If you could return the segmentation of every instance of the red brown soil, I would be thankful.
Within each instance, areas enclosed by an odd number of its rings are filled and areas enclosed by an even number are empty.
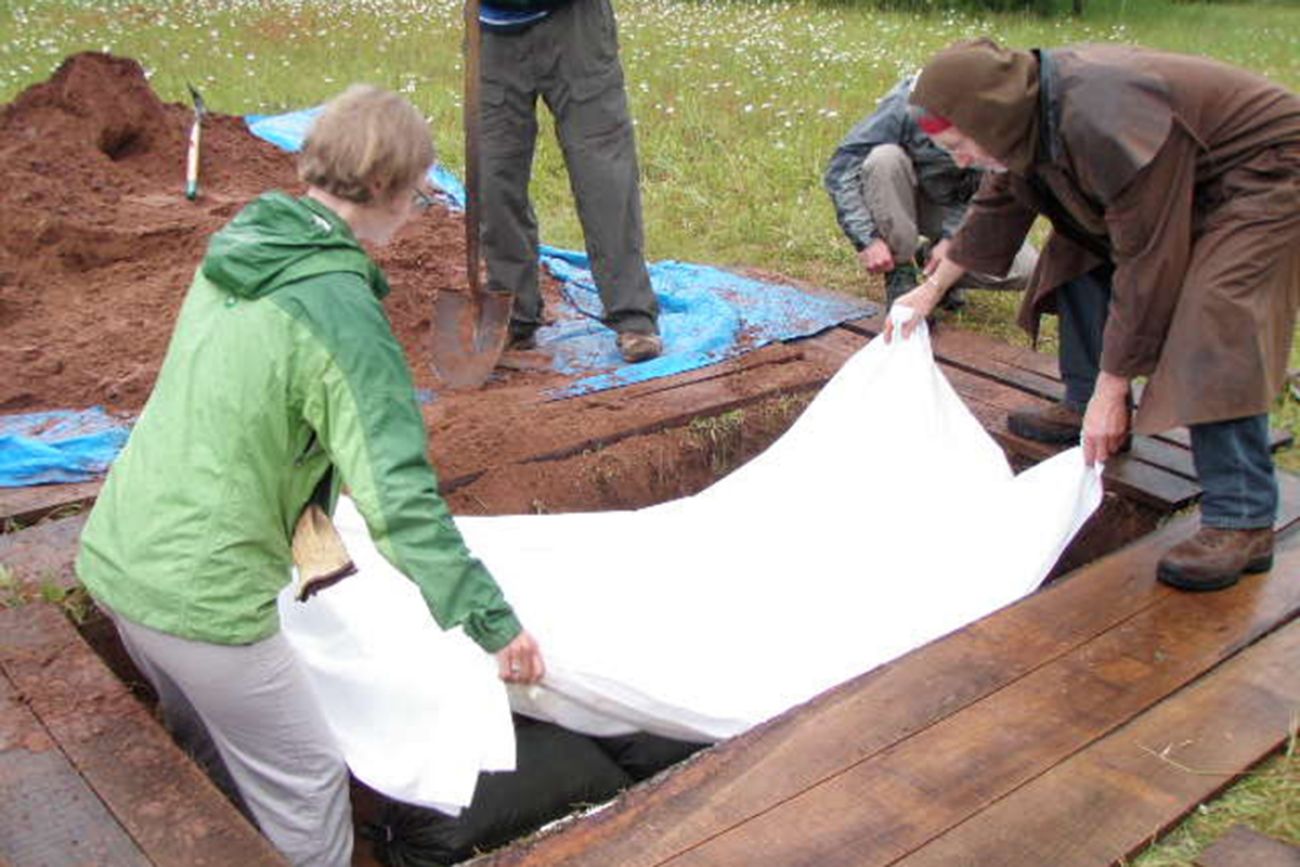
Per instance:
[[[0,411],[73,408],[100,403],[119,410],[138,411],[147,397],[167,345],[173,321],[210,234],[258,194],[272,188],[301,192],[292,156],[250,135],[241,117],[210,113],[203,123],[200,197],[193,203],[183,197],[185,154],[193,113],[191,106],[158,101],[136,62],[101,54],[81,54],[67,60],[50,80],[30,88],[0,112],[0,367],[20,373],[0,383]],[[433,286],[464,282],[463,222],[438,208],[377,255],[396,289],[387,306],[395,329],[414,359],[428,330]]]
[[[193,203],[183,196],[186,146],[194,112],[189,104],[160,102],[136,61],[88,52],[68,58],[49,80],[33,86],[0,110],[0,372],[0,414],[99,405],[127,413],[138,412],[147,398],[165,352],[175,317],[209,237],[254,197],[271,188],[301,193],[293,156],[249,134],[242,117],[211,113],[203,121],[200,194]],[[498,372],[482,391],[442,395],[425,409],[435,463],[444,475],[483,476],[484,492],[459,504],[473,512],[554,508],[553,489],[573,488],[572,467],[554,461],[489,479],[495,467],[563,449],[610,426],[610,418],[624,431],[654,428],[623,390],[547,406],[540,390],[566,381],[559,374],[535,371]],[[464,225],[460,216],[437,207],[407,226],[391,245],[373,253],[394,287],[385,305],[419,388],[434,390],[439,386],[426,360],[432,302],[438,286],[464,287]],[[599,493],[559,497],[563,509],[639,505],[680,492],[677,482],[653,490],[645,465],[665,462],[661,444],[638,445],[621,441],[619,481],[612,497]],[[546,406],[547,423],[538,424],[539,406]]]

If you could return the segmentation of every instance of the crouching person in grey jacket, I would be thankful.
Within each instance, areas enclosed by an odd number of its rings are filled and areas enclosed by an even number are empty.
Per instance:
[[[951,238],[980,182],[982,170],[958,167],[946,151],[936,145],[908,109],[914,76],[900,81],[878,104],[875,111],[852,128],[830,160],[824,178],[840,226],[867,272],[884,276],[888,305],[919,283],[919,269],[930,275],[943,259]],[[945,306],[961,307],[963,287],[1016,290],[1024,289],[1038,259],[1034,247],[1025,242],[1005,277],[967,272],[961,284],[948,293]]]

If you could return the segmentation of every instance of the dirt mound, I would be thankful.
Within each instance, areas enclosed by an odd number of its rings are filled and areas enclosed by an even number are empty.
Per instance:
[[[0,370],[0,412],[105,405],[121,410],[137,410],[148,396],[166,347],[174,318],[209,237],[250,199],[271,188],[300,192],[293,157],[249,134],[242,117],[210,113],[203,121],[199,198],[192,203],[184,198],[185,158],[193,111],[189,105],[159,101],[137,61],[97,53],[69,57],[49,80],[35,85],[0,110]],[[408,352],[419,346],[427,329],[434,286],[464,282],[462,221],[435,208],[378,257],[396,288],[387,309]]]
[[[156,378],[181,303],[210,236],[254,197],[273,188],[299,193],[294,157],[251,135],[241,117],[213,113],[204,119],[199,196],[193,203],[184,197],[186,149],[193,107],[160,102],[136,61],[100,54],[79,54],[68,59],[50,80],[31,87],[0,113],[0,413],[105,405],[129,413],[142,407]],[[829,376],[823,365],[773,347],[772,354],[745,363],[752,371],[734,379],[704,373],[706,400],[666,386],[614,390],[572,400],[547,402],[543,390],[568,380],[544,367],[545,358],[514,357],[515,370],[498,370],[484,390],[441,393],[424,407],[432,457],[454,508],[476,514],[638,507],[699,489],[716,471],[708,444],[681,427],[712,407],[750,404],[782,381],[803,389],[810,378]],[[465,286],[464,223],[460,216],[434,207],[375,256],[394,288],[384,304],[419,388],[438,388],[426,356],[433,300],[438,288]],[[748,412],[736,431],[736,455],[753,454],[789,420],[781,413],[770,426],[761,413]],[[553,311],[562,303],[553,281],[543,280],[544,292]]]

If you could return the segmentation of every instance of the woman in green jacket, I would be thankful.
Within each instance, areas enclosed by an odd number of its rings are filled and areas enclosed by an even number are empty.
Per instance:
[[[78,577],[114,621],[130,654],[155,687],[169,728],[239,797],[270,840],[295,864],[349,865],[353,840],[346,767],[300,669],[279,630],[275,599],[291,577],[293,529],[312,503],[329,509],[346,484],[381,552],[419,587],[435,619],[444,629],[459,626],[487,652],[496,654],[504,680],[535,683],[545,673],[542,656],[482,564],[470,555],[442,500],[426,452],[426,433],[403,354],[379,302],[390,287],[358,242],[385,243],[411,217],[434,152],[426,123],[406,100],[376,88],[355,85],[324,108],[305,144],[298,170],[309,191],[298,200],[277,191],[259,197],[213,237],[184,302],[157,383],[87,522],[77,563]]]

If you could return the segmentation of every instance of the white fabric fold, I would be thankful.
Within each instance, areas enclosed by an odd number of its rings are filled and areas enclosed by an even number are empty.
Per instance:
[[[545,654],[549,674],[540,686],[510,689],[510,704],[518,711],[597,736],[641,730],[686,740],[726,738],[1020,598],[1038,585],[1102,496],[1098,470],[1086,468],[1076,447],[1015,476],[999,448],[952,389],[933,360],[924,322],[908,340],[874,341],[850,359],[787,432],[759,456],[695,496],[636,511],[458,519],[470,548],[483,559]],[[413,587],[384,561],[367,538],[359,514],[345,501],[335,516],[360,573],[301,606],[282,601],[286,631],[304,658],[357,775],[391,796],[427,804],[426,793],[472,792],[471,766],[499,767],[509,714],[495,696],[494,666],[461,633],[437,634]],[[312,608],[324,608],[313,637],[299,638],[299,628]],[[401,716],[400,733],[370,723]],[[442,777],[463,772],[461,783]]]

